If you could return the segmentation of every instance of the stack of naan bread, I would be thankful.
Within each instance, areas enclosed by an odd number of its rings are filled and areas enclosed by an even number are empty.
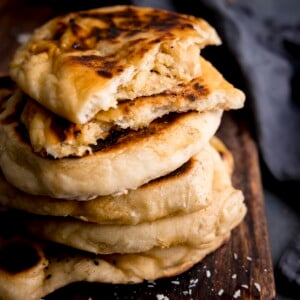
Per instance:
[[[0,281],[0,295],[6,299],[37,299],[72,281],[93,281],[115,283],[139,282],[177,274],[188,269],[227,240],[232,229],[241,222],[246,212],[241,191],[234,189],[230,180],[233,166],[231,154],[220,141],[213,137],[220,124],[223,110],[242,108],[244,101],[244,94],[227,82],[217,70],[199,54],[206,45],[220,45],[220,40],[214,29],[202,19],[160,10],[127,6],[117,6],[67,14],[52,20],[35,31],[30,40],[18,49],[12,61],[10,75],[17,85],[11,96],[2,89],[0,123],[0,164],[2,172],[0,184],[0,204],[10,211],[2,212],[2,220],[18,229],[21,233],[1,238]],[[12,264],[9,259],[13,253],[19,253]]]

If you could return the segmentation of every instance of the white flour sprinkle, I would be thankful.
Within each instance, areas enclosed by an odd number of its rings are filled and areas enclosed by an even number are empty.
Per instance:
[[[261,291],[261,287],[259,283],[255,282],[254,285],[260,294]]]
[[[233,274],[232,277],[232,279],[236,279],[237,278],[237,274]]]
[[[162,294],[157,294],[156,296],[157,300],[168,300],[170,299],[166,296]]]
[[[241,292],[242,291],[239,290],[235,291],[235,292],[233,296],[234,299],[236,299],[240,297],[241,296]]]
[[[206,277],[209,278],[211,277],[211,272],[208,270],[206,270]]]
[[[222,296],[224,292],[223,288],[222,290],[221,288],[218,292],[218,296]]]
[[[189,284],[189,288],[192,288],[196,286],[198,282],[198,279],[191,279]]]

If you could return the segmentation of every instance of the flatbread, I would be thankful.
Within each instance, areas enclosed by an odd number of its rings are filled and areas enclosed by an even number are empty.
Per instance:
[[[11,63],[10,73],[12,77],[22,89],[33,98],[58,115],[75,123],[83,124],[90,120],[100,110],[106,110],[117,105],[118,101],[124,99],[133,99],[140,96],[156,94],[173,87],[182,82],[187,82],[201,74],[201,67],[198,60],[200,49],[210,44],[220,44],[220,40],[214,29],[204,20],[190,16],[156,9],[130,6],[115,6],[67,14],[53,19],[35,31],[30,40],[17,51]]]
[[[212,199],[208,206],[195,212],[187,214],[171,216],[151,222],[146,222],[136,225],[101,225],[74,220],[66,218],[42,217],[30,216],[24,223],[24,228],[31,233],[42,238],[74,247],[75,248],[99,254],[122,253],[137,253],[147,251],[155,247],[168,248],[180,244],[185,244],[193,246],[208,243],[214,240],[220,232],[227,232],[239,223],[245,214],[246,209],[243,203],[244,198],[242,192],[233,188],[231,182],[226,166],[221,159],[218,153],[214,149],[215,171],[213,185]],[[227,224],[228,228],[224,228],[223,223]]]
[[[69,201],[47,197],[29,195],[17,189],[8,183],[0,172],[0,205],[41,215],[64,216],[74,217],[82,220],[102,224],[129,224],[133,225],[138,223],[151,221],[171,215],[183,213],[189,213],[195,211],[208,205],[211,200],[211,193],[212,187],[214,166],[210,147],[205,147],[199,154],[193,157],[181,167],[173,172],[163,177],[154,180],[134,190],[130,190],[125,194],[110,196],[104,196],[88,201]]]
[[[31,194],[48,196],[58,198],[84,200],[94,198],[100,195],[108,195],[127,191],[129,189],[134,189],[154,179],[165,175],[175,170],[197,153],[205,146],[216,131],[220,123],[222,111],[214,111],[202,113],[192,112],[180,114],[170,114],[153,122],[147,127],[137,131],[131,130],[113,131],[109,137],[94,147],[95,151],[80,158],[65,158],[56,160],[50,157],[43,157],[33,152],[30,144],[26,137],[26,131],[19,120],[20,109],[24,103],[21,98],[16,95],[1,103],[0,124],[0,166],[7,181],[24,192]]]
[[[109,283],[118,284],[139,283],[145,280],[153,280],[164,277],[174,276],[187,270],[200,261],[207,255],[222,245],[230,236],[229,232],[218,236],[209,243],[193,247],[186,245],[180,245],[165,249],[156,248],[143,253],[135,254],[94,255],[57,244],[35,240],[19,234],[11,237],[5,231],[5,236],[0,235],[0,293],[3,298],[7,300],[38,300],[59,288],[73,282],[83,281]],[[2,214],[0,219],[3,220]]]
[[[223,77],[210,63],[203,58],[199,57],[202,71],[202,75],[183,85],[179,85],[171,90],[166,91],[160,94],[119,102],[117,108],[112,108],[107,111],[99,111],[92,120],[82,125],[73,123],[59,117],[43,107],[33,100],[28,97],[21,118],[27,129],[31,144],[35,152],[41,155],[50,155],[56,158],[62,158],[70,155],[79,156],[91,151],[93,145],[97,144],[97,140],[101,139],[105,139],[113,128],[125,129],[130,128],[137,130],[147,126],[154,120],[163,116],[171,112],[176,112],[197,111],[202,112],[217,109],[227,110],[240,108],[244,105],[245,96],[241,91],[235,88],[227,81]]]

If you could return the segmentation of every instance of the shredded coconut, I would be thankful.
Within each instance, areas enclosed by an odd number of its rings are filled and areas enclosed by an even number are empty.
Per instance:
[[[179,285],[181,283],[178,281],[171,281],[171,283],[175,285]]]
[[[20,44],[22,44],[28,41],[31,35],[30,33],[21,33],[17,35],[17,42]]]
[[[247,286],[249,285],[244,284],[243,284],[240,286],[246,289],[250,288]]]
[[[237,274],[233,274],[232,277],[232,279],[236,279],[237,278]]]
[[[252,261],[252,257],[248,256],[247,255],[247,260],[250,261]]]
[[[233,255],[235,260],[239,259],[238,258],[238,257],[237,253],[234,253]]]
[[[198,282],[198,279],[191,279],[190,281],[189,288],[192,288],[196,286]]]
[[[218,296],[222,296],[222,295],[224,292],[223,288],[222,290],[221,288],[218,292]]]
[[[157,294],[156,296],[157,300],[168,300],[170,299],[166,296],[162,294]]]
[[[206,277],[209,278],[211,277],[211,272],[208,270],[206,270]]]
[[[254,285],[260,294],[261,291],[261,288],[259,283],[255,282]]]
[[[234,299],[236,299],[240,297],[241,296],[241,292],[240,289],[236,291],[235,292],[233,296]]]

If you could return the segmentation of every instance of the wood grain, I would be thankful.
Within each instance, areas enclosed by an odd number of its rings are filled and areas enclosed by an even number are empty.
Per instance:
[[[123,286],[91,283],[76,283],[57,291],[46,297],[47,300],[88,299],[144,299],[158,299],[156,295],[166,295],[170,300],[177,299],[192,299],[196,300],[219,299],[235,299],[234,295],[238,296],[240,290],[240,296],[236,299],[259,299],[268,300],[275,299],[275,291],[273,273],[269,245],[257,152],[255,143],[251,137],[248,124],[242,120],[243,113],[226,113],[219,132],[220,136],[233,153],[235,158],[235,170],[233,178],[234,185],[244,191],[248,213],[243,223],[233,231],[231,239],[223,246],[187,272],[174,278],[158,280],[155,284],[146,282],[144,284]],[[56,8],[42,5],[43,1],[36,1],[15,0],[9,1],[0,1],[0,37],[1,41],[0,54],[0,75],[7,72],[9,61],[18,44],[18,34],[27,33],[51,17],[59,13]]]

